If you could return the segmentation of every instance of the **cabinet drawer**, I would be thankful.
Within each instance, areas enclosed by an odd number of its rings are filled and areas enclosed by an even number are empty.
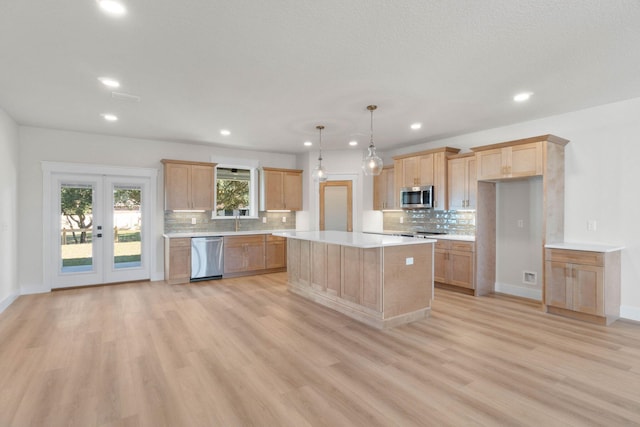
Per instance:
[[[191,238],[171,238],[170,241],[170,248],[186,247],[190,247],[191,243]]]
[[[224,236],[224,242],[225,246],[233,246],[249,244],[250,245],[260,245],[264,244],[265,239],[265,235],[243,235],[241,236]]]
[[[560,249],[546,249],[545,254],[546,260],[550,261],[568,263],[600,266],[604,265],[604,254],[600,252],[580,251]]]
[[[451,241],[451,250],[459,251],[474,252],[475,246],[474,242],[460,241]]]
[[[449,250],[451,247],[451,242],[447,240],[437,240],[435,247],[437,249],[445,250]]]
[[[285,237],[270,235],[266,235],[266,241],[270,243],[271,242],[283,242],[287,239]]]

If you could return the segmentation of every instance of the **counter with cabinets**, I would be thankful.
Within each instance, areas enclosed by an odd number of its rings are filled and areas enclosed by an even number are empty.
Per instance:
[[[288,232],[274,234],[287,238],[288,287],[291,291],[315,302],[333,309],[376,328],[386,328],[424,318],[428,315],[433,295],[433,244],[435,240],[361,233],[334,231],[316,231],[312,232]]]
[[[609,324],[619,318],[620,314],[621,254],[622,247],[576,243],[545,244],[545,291],[544,296],[547,312],[566,316],[601,324]]]
[[[165,234],[165,281],[170,284],[189,283],[191,270],[191,237],[223,236],[224,240],[223,245],[224,266],[223,277],[233,277],[285,271],[287,267],[286,246],[286,238],[272,235],[273,230],[255,230],[257,231],[233,232],[211,232],[177,233]]]

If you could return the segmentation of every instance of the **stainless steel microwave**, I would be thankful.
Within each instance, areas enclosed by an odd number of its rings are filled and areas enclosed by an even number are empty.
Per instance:
[[[402,187],[400,190],[400,207],[404,209],[409,209],[432,208],[433,206],[434,186],[421,186],[419,187]]]

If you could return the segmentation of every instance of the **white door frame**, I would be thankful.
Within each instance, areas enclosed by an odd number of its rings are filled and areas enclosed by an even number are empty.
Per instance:
[[[149,268],[149,276],[153,275],[157,265],[156,251],[151,247],[156,235],[155,217],[154,213],[156,205],[157,183],[157,169],[149,168],[139,168],[73,163],[53,162],[41,161],[43,176],[43,284],[46,289],[52,289],[54,284],[53,276],[57,274],[57,267],[58,259],[55,259],[58,243],[54,239],[54,231],[60,224],[53,224],[51,213],[59,196],[52,193],[52,183],[58,175],[76,175],[95,176],[101,183],[106,176],[114,177],[148,178],[149,183],[147,193],[147,202],[146,216],[143,220],[146,227],[147,239],[149,247],[143,248],[143,256],[146,256]],[[104,203],[104,200],[99,200],[98,203]]]

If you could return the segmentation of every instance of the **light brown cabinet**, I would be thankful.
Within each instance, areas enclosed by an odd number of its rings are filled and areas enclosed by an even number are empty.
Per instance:
[[[475,287],[475,245],[473,242],[449,240],[438,240],[435,246],[434,255],[434,281],[440,283],[464,288],[473,290]]]
[[[444,147],[438,149],[394,157],[395,194],[400,194],[401,187],[425,186],[434,185],[434,208],[443,210],[447,208],[447,200],[448,196],[447,187],[447,155],[459,153],[459,149],[448,147]]]
[[[516,178],[529,177],[543,174],[543,142],[532,142],[515,145],[505,146],[488,149],[484,148],[480,151],[476,151],[477,161],[477,180],[486,180]]]
[[[384,167],[380,175],[374,177],[373,186],[374,190],[373,197],[373,210],[394,209],[397,205],[395,189],[394,172],[394,165]]]
[[[265,269],[265,235],[244,235],[240,236],[224,236],[224,275],[236,273],[243,273],[252,272]]]
[[[293,211],[302,210],[302,170],[295,170],[263,167],[263,193],[264,201],[263,206],[264,210],[289,210]]]
[[[286,268],[286,238],[278,236],[268,235],[266,237],[265,249],[266,251],[266,269],[281,268]]]
[[[189,283],[191,274],[191,238],[165,238],[164,242],[165,248],[165,260],[164,267],[165,281],[170,284]]]
[[[476,157],[474,153],[461,155],[448,158],[448,187],[449,195],[448,200],[449,204],[448,209],[475,209],[476,205],[477,189],[477,184]]]
[[[165,210],[214,210],[215,190],[215,168],[216,164],[212,163],[179,161],[163,159],[164,171]]]
[[[558,249],[545,249],[545,302],[548,312],[564,315],[603,324],[608,324],[614,321],[619,317],[620,303],[620,251],[608,252],[599,252]]]

